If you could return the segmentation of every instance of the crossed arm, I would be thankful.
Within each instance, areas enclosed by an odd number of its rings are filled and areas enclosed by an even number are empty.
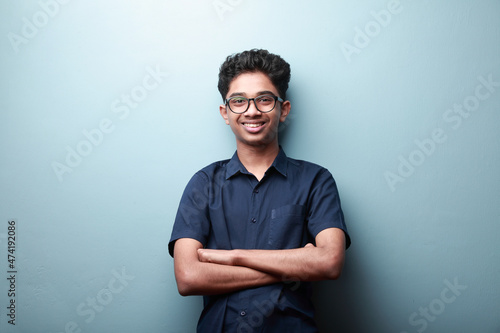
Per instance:
[[[344,261],[345,243],[345,236],[343,230],[336,228],[330,228],[322,231],[315,237],[316,246],[309,244],[302,248],[283,250],[220,250],[204,249],[201,243],[193,239],[183,238],[176,241],[174,251],[174,267],[179,293],[184,296],[191,295],[201,295],[220,294],[263,285],[294,279],[302,281],[313,281],[339,278]]]

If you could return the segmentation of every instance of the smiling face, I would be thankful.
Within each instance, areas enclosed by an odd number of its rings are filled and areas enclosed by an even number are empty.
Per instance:
[[[236,114],[231,111],[227,105],[220,105],[220,112],[225,121],[231,128],[236,138],[238,149],[250,147],[261,148],[278,148],[278,126],[280,122],[284,122],[290,110],[290,101],[277,102],[275,107],[271,112],[263,113],[257,110],[253,101],[252,101],[247,111],[241,114]],[[242,96],[248,98],[254,98],[261,95],[272,95],[279,96],[277,90],[267,75],[261,72],[249,72],[238,75],[231,81],[226,98],[237,96]]]

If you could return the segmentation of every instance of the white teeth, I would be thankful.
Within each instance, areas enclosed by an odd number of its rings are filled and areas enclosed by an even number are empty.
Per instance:
[[[264,125],[261,123],[258,124],[254,123],[244,123],[244,126],[248,127],[252,127],[253,128],[258,127]]]

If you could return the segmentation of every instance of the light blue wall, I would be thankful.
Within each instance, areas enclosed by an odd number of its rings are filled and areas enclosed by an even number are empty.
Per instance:
[[[8,332],[193,332],[201,307],[201,298],[177,295],[172,260],[167,253],[167,244],[181,191],[193,173],[210,162],[231,156],[235,148],[233,136],[218,114],[219,96],[216,88],[218,67],[228,54],[256,47],[282,55],[293,67],[289,93],[293,113],[281,133],[287,155],[319,163],[331,170],[337,180],[352,241],[343,275],[339,281],[318,283],[315,298],[322,332],[456,332],[499,332],[500,223],[500,1],[262,1],[236,0],[198,1],[2,1],[0,5],[0,129],[0,329]],[[8,220],[16,219],[15,268],[16,326],[8,325],[6,311],[12,297],[8,297]]]

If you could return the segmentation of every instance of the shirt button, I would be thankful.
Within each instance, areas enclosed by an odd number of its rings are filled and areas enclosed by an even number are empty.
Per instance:
[[[240,314],[241,316],[245,316],[246,315],[246,311],[241,311]]]
[[[254,218],[252,218],[251,221],[252,223],[256,223],[256,219]]]
[[[260,190],[256,189],[255,188],[254,193],[259,193],[259,191]]]

